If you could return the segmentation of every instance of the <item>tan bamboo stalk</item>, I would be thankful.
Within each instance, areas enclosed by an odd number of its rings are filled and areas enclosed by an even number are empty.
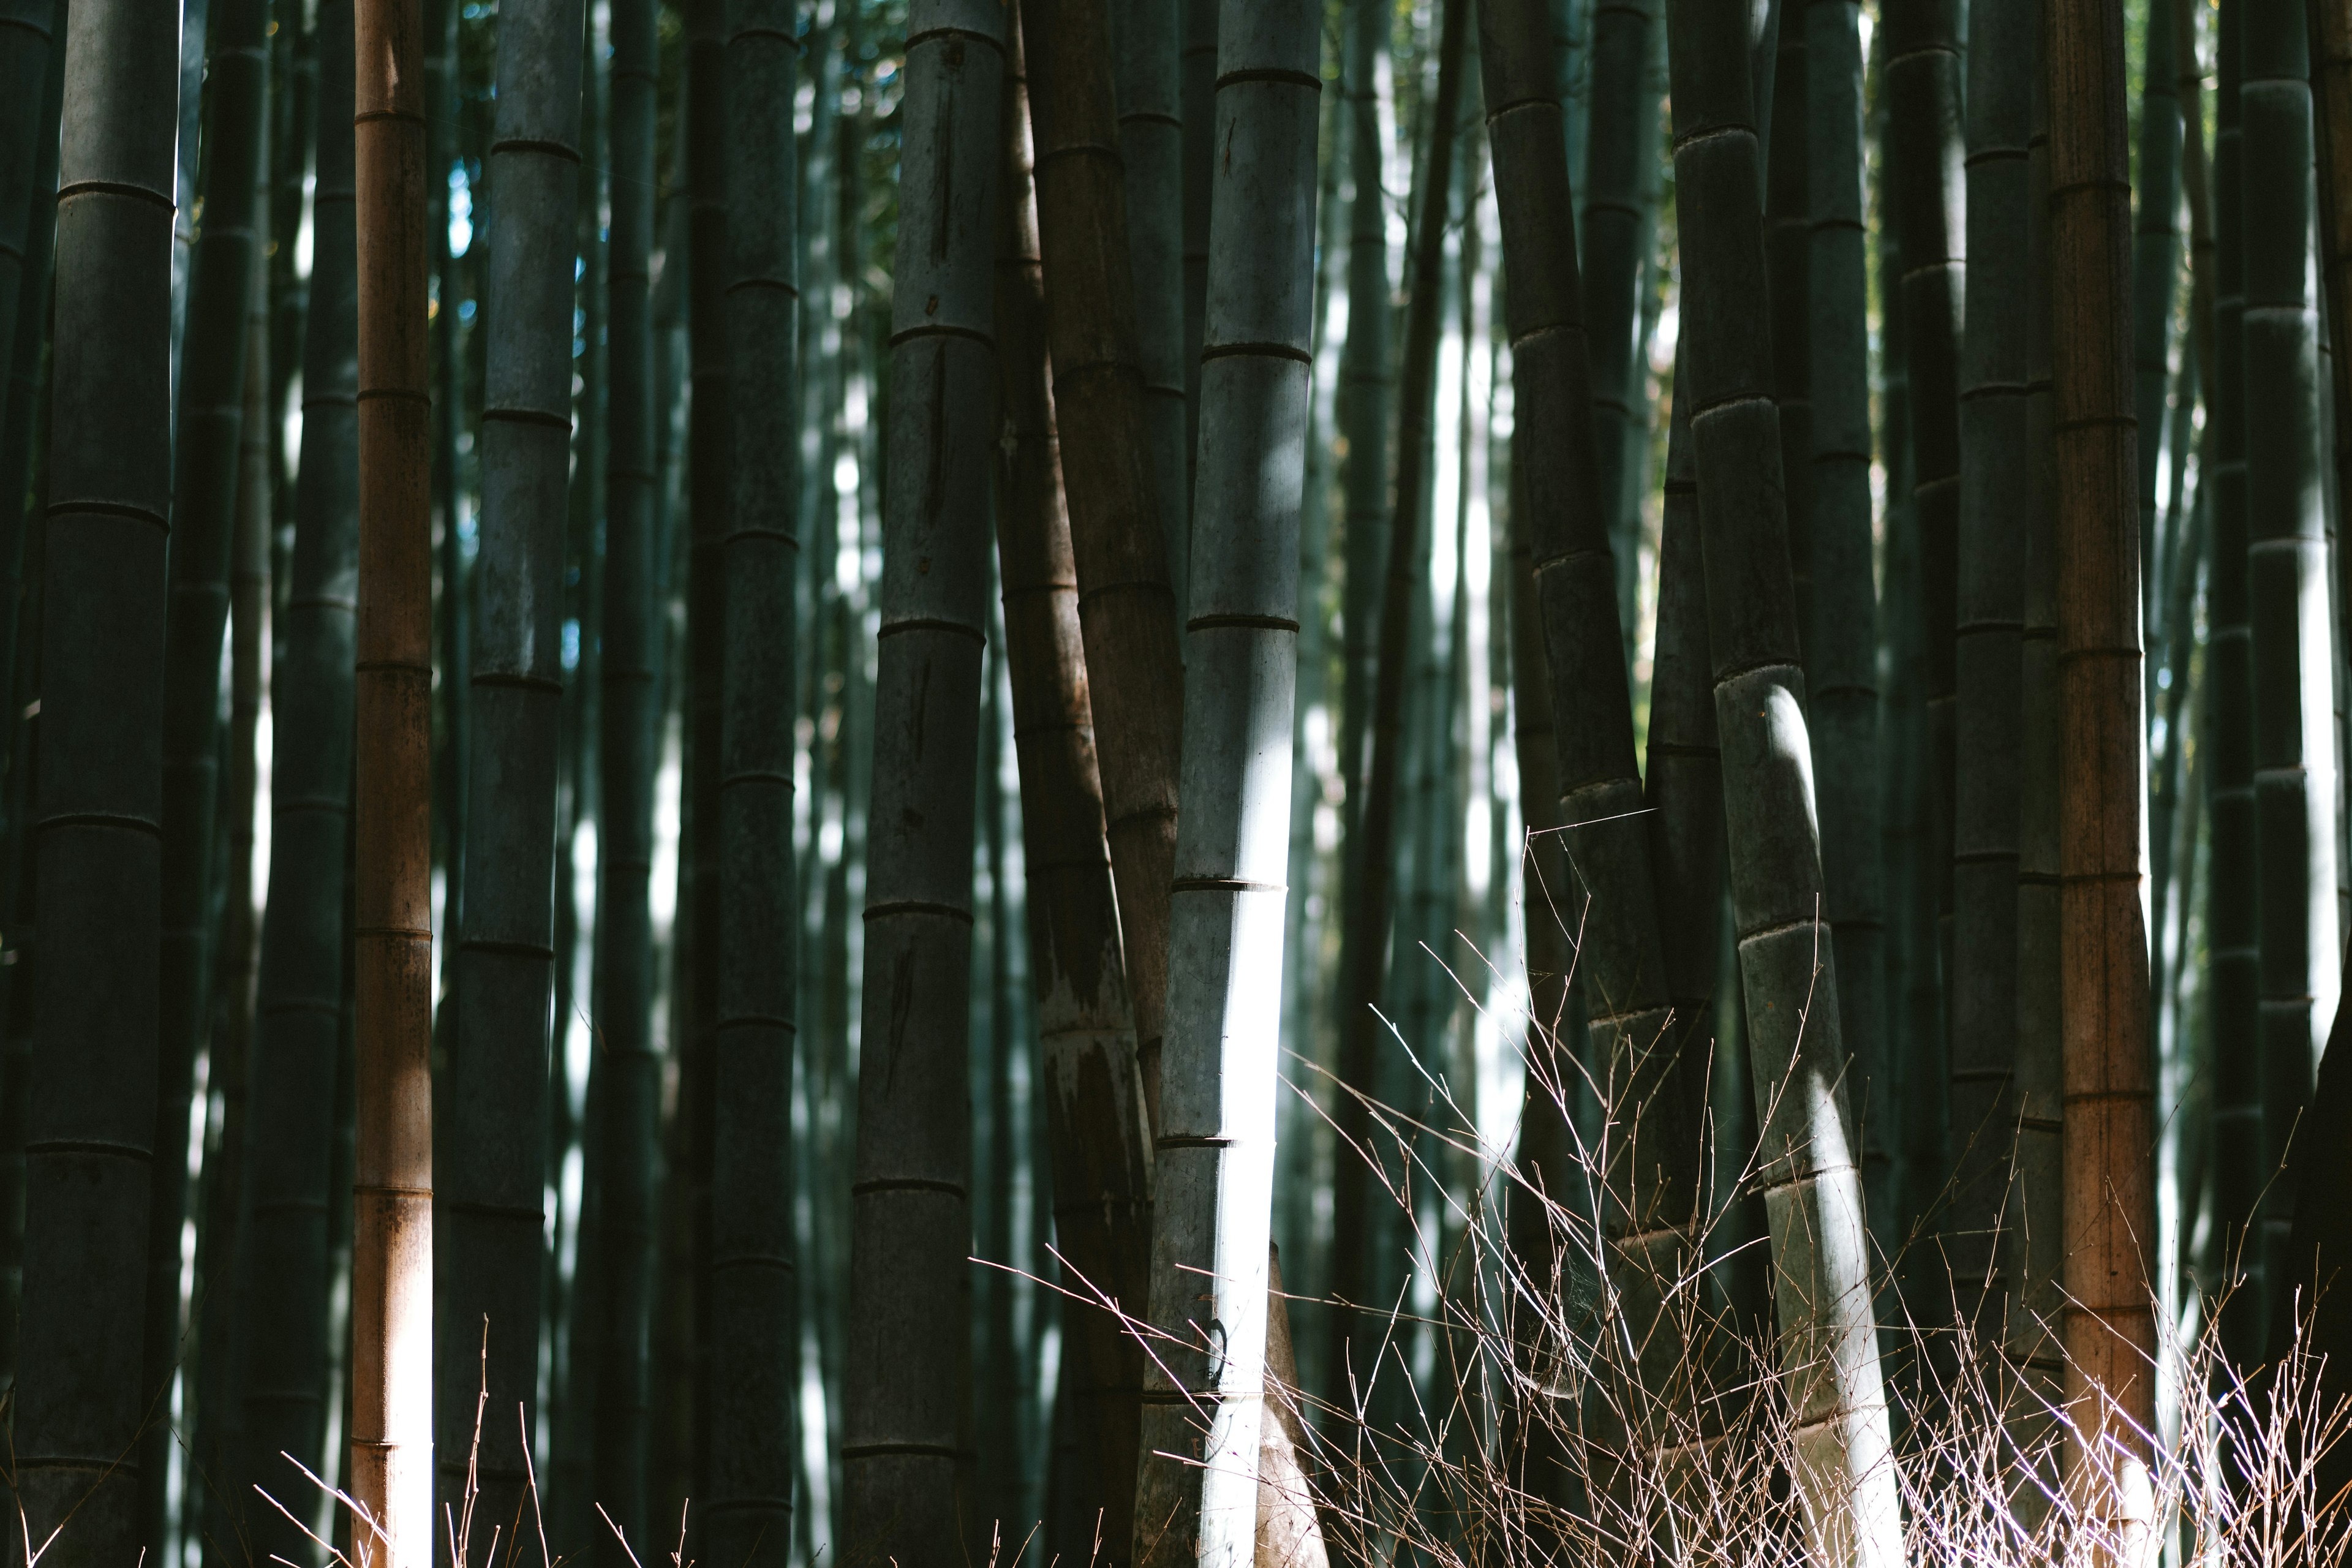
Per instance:
[[[1058,1251],[1081,1300],[1099,1291],[1132,1312],[1144,1305],[1150,1258],[1150,1156],[1104,819],[1067,515],[1064,510],[1034,204],[1028,109],[1017,24],[1006,55],[1003,148],[994,304],[1005,434],[999,458],[997,530],[1006,647],[1020,777],[1032,976],[1035,987]],[[1059,1479],[1078,1518],[1101,1520],[1101,1540],[1118,1555],[1131,1539],[1142,1348],[1110,1312],[1066,1302],[1063,1318],[1077,1349],[1062,1365],[1094,1410],[1089,1443]]]
[[[418,0],[358,0],[355,17],[361,536],[356,678],[354,951],[357,1077],[348,1489],[365,1520],[351,1532],[356,1568],[428,1568],[433,1560],[432,1442],[431,833],[430,338],[427,317],[426,184],[422,21]]]
[[[2130,268],[2130,220],[2124,16],[2117,0],[2049,0],[2045,21],[2049,102],[2052,363],[2060,701],[2059,838],[2065,1194],[2065,1264],[2069,1485],[2087,1523],[2127,1556],[2152,1526],[2145,1435],[2155,1431],[2155,1325],[2144,1257],[2154,1231],[2144,884],[2144,771]]]
[[[1147,1106],[1156,1106],[1159,1058],[1166,1008],[1170,893],[1175,853],[1182,679],[1177,599],[1168,574],[1166,491],[1153,475],[1148,391],[1141,364],[1123,176],[1119,167],[1106,0],[1024,0],[1020,11],[1030,49],[1027,66],[1037,163],[1036,190],[1056,407],[1064,438],[1064,479],[1079,584],[1079,611],[1091,686],[1099,697],[1098,754]]]

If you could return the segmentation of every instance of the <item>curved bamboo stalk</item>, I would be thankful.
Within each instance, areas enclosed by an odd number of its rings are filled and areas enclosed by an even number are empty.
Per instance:
[[[2249,0],[2242,16],[2241,153],[2244,304],[2242,319],[2248,608],[2252,642],[2259,907],[2264,1193],[2260,1206],[2264,1279],[2280,1282],[2265,1298],[2271,1343],[2283,1352],[2293,1333],[2287,1239],[2294,1196],[2284,1165],[2293,1131],[2311,1091],[2314,1063],[2333,1019],[2339,984],[2335,816],[2337,802],[2327,552],[2319,457],[2316,311],[2307,290],[2313,141],[2307,28],[2301,0]]]
[[[520,1518],[529,1468],[520,1431],[485,1415],[520,1409],[535,1427],[539,1366],[557,781],[562,682],[561,596],[570,437],[575,222],[579,184],[581,0],[520,0],[499,13],[496,132],[486,162],[496,197],[488,299],[488,375],[481,442],[482,510],[469,685],[476,744],[467,782],[467,897],[456,976],[455,1088],[448,1092],[447,1169],[438,1207],[449,1258],[440,1274],[442,1355],[436,1446],[442,1498],[458,1500],[478,1485],[477,1517],[496,1521]]]
[[[247,1506],[254,1484],[290,1505],[307,1485],[279,1454],[317,1469],[325,1436],[323,1401],[329,1351],[328,1217],[349,889],[357,572],[359,568],[357,298],[352,142],[341,132],[353,114],[350,5],[322,6],[311,272],[303,350],[303,435],[281,661],[274,671],[270,870],[261,942],[249,1100],[246,1184],[250,1195],[236,1290],[247,1309],[222,1325],[244,1342],[207,1341],[209,1353],[237,1355],[237,1398],[245,1450],[234,1456],[221,1489],[229,1520],[242,1519],[256,1544],[302,1557],[309,1545],[272,1508]]]
[[[186,1148],[195,1058],[208,1033],[213,964],[223,643],[227,620],[231,546],[238,496],[249,303],[258,271],[257,191],[266,98],[265,0],[221,0],[210,14],[202,226],[193,250],[176,416],[174,492],[163,676],[161,1024],[154,1148],[183,1156],[158,1158],[152,1166],[145,1365],[151,1394],[165,1399],[183,1354],[179,1258],[189,1201]],[[157,1421],[143,1434],[141,1464],[142,1539],[159,1552],[165,1547],[170,1425]]]
[[[1842,1037],[1853,1066],[1849,1097],[1859,1111],[1862,1162],[1871,1231],[1885,1252],[1897,1208],[1890,1154],[1892,1065],[1886,1059],[1885,923],[1881,840],[1877,604],[1874,580],[1866,251],[1863,180],[1863,59],[1856,0],[1807,0],[1808,199],[1812,226],[1808,276],[1810,298],[1813,622],[1802,631],[1822,830],[1823,906],[1837,961]]]
[[[1146,434],[1169,561],[1170,584],[1180,619],[1186,601],[1190,525],[1189,408],[1183,286],[1184,143],[1180,64],[1182,0],[1129,0],[1113,8],[1109,18],[1117,106],[1117,149],[1122,172],[1136,312],[1138,363],[1144,381]]]
[[[991,289],[1001,128],[1003,8],[988,0],[919,0],[909,17],[890,377],[891,484],[887,494],[866,912],[866,974],[847,1331],[843,1551],[863,1561],[951,1562],[977,1524],[960,1509],[967,1412],[970,1116],[967,1059],[974,782],[986,606],[989,475],[998,435]],[[1156,542],[1146,562],[1165,571]]]
[[[421,19],[416,0],[356,0],[356,174],[359,274],[359,528],[353,915],[357,1056],[349,1491],[373,1524],[353,1529],[355,1568],[426,1568],[432,1559],[432,1159],[430,909],[430,397]]]
[[[2260,928],[2250,584],[2246,410],[2241,99],[2242,0],[2225,0],[2219,19],[2214,185],[2217,387],[2212,495],[2209,677],[2219,697],[2210,709],[2212,763],[2209,790],[2211,875],[2208,891],[2210,1026],[2214,1035],[2216,1205],[2221,1229],[2219,1254],[2239,1288],[2223,1299],[2216,1317],[2224,1353],[2235,1366],[2258,1364],[2266,1335],[2263,1258],[2254,1228],[2265,1174],[2262,1126]]]
[[[1444,241],[1450,213],[1469,24],[1468,0],[1445,0],[1439,26],[1437,83],[1418,187],[1423,192],[1410,260],[1410,292],[1398,397],[1396,481],[1387,523],[1363,796],[1346,906],[1339,1006],[1339,1097],[1333,1118],[1341,1152],[1333,1176],[1332,1282],[1340,1308],[1328,1401],[1339,1410],[1360,1409],[1389,1327],[1384,1309],[1393,1204],[1372,1167],[1371,1097],[1378,1099],[1392,1039],[1381,1005],[1391,994],[1388,966],[1392,944],[1411,952],[1410,939],[1397,939],[1401,776],[1419,739],[1408,731],[1407,688],[1427,634],[1415,595],[1428,592],[1427,538],[1423,531],[1444,299]]]
[[[649,898],[658,701],[656,679],[662,626],[656,596],[655,397],[649,288],[656,183],[654,151],[658,60],[653,0],[616,0],[612,10],[612,64],[608,463],[600,749],[602,795],[598,829],[596,1016],[601,1042],[591,1073],[595,1121],[587,1156],[598,1209],[592,1244],[604,1296],[593,1383],[593,1494],[616,1525],[635,1540],[647,1540],[646,1436],[654,1227],[654,1153],[661,1088],[650,1015],[656,992]],[[595,1559],[602,1568],[627,1568],[627,1549],[610,1531],[597,1531]]]
[[[796,150],[793,119],[797,61],[793,7],[782,0],[730,0],[728,8],[729,235],[731,272],[726,305],[732,368],[732,502],[724,552],[726,651],[719,795],[722,865],[719,996],[713,1050],[714,1120],[706,1541],[717,1561],[782,1565],[791,1550],[799,1342],[792,1113],[799,904],[793,836],[799,437]]]
[[[1953,1003],[1947,1129],[1955,1175],[1944,1236],[1959,1321],[1998,1335],[2007,1307],[1996,1259],[2016,1117],[2012,1086],[2017,1030],[2021,651],[2029,473],[2016,459],[2026,440],[2027,145],[2031,117],[2031,0],[1978,0],[1969,9],[1965,332],[1962,343],[1956,652]]]
[[[1183,656],[1178,630],[1181,602],[1168,576],[1168,536],[1184,532],[1160,508],[1166,490],[1153,476],[1148,385],[1140,359],[1124,184],[1119,170],[1105,0],[1024,0],[1022,6],[1038,166],[1036,184],[1056,406],[1066,439],[1064,471],[1091,683],[1099,696],[1098,752],[1147,1105],[1154,1105],[1166,1003],[1169,892],[1177,828]]]
[[[1799,1486],[1818,1558],[1827,1563],[1898,1562],[1900,1529],[1871,1304],[1861,1189],[1844,1099],[1834,972],[1821,946],[1821,872],[1780,485],[1777,414],[1768,398],[1769,368],[1754,116],[1742,43],[1746,19],[1737,0],[1674,0],[1668,11],[1678,198],[1692,333],[1687,353],[1732,888],[1762,1141],[1761,1169],[1772,1238],[1782,1368],[1802,1436]]]
[[[2144,1443],[2154,1429],[2155,1331],[2143,1239],[2154,1236],[2146,942],[2142,913],[2145,776],[2130,347],[2129,204],[2123,16],[2110,0],[2051,0],[2045,26],[2050,103],[2050,233],[2060,710],[2065,735],[2058,776],[2065,1175],[2065,1263],[2069,1484],[2086,1517],[2129,1562],[2152,1527]]]
[[[62,147],[46,578],[36,910],[42,941],[26,1145],[24,1275],[15,1432],[16,1503],[40,1540],[72,1516],[53,1552],[70,1564],[131,1561],[140,1549],[138,1438],[149,1405],[142,1360],[157,1054],[160,768],[166,534],[171,503],[171,244],[178,31],[174,8],[153,0],[87,0],[69,16],[65,98],[76,105]],[[132,1456],[93,1475],[89,1455]]]
[[[1150,1262],[1151,1162],[1108,850],[1067,516],[1063,507],[1033,186],[1027,105],[1018,37],[1007,53],[994,307],[1006,439],[998,471],[997,537],[1027,875],[1030,969],[1036,997],[1057,1250],[1081,1300],[1098,1291],[1137,1315],[1146,1304]],[[1120,1562],[1132,1542],[1142,1347],[1112,1313],[1066,1301],[1063,1319],[1079,1345],[1062,1374],[1092,1407],[1093,1441],[1059,1477],[1071,1512],[1087,1522],[1083,1540],[1057,1544],[1088,1552],[1097,1519],[1108,1552]]]
[[[1238,1568],[1255,1560],[1265,1393],[1274,1113],[1282,973],[1297,602],[1297,535],[1310,406],[1320,6],[1308,0],[1224,0],[1219,28],[1216,184],[1203,368],[1184,737],[1183,816],[1171,918],[1171,1030],[1155,1152],[1155,1215],[1150,1290],[1156,1353],[1148,1363],[1136,1508],[1136,1563]]]

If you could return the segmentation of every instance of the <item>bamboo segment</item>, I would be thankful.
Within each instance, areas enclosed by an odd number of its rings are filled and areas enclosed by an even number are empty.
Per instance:
[[[2254,782],[2259,897],[2263,1193],[2260,1206],[2263,1260],[2269,1340],[2282,1352],[2292,1336],[2291,1267],[2285,1252],[2294,1195],[2284,1162],[2334,1014],[2339,982],[2335,816],[2337,805],[2328,549],[2320,489],[2316,315],[2306,285],[2313,148],[2307,28],[2300,0],[2249,0],[2242,14],[2241,209],[2245,293],[2242,317],[2248,605],[2253,672]]]
[[[2239,1287],[2222,1300],[2216,1317],[2223,1352],[2233,1365],[2253,1366],[2262,1355],[2267,1330],[2263,1249],[2254,1229],[2265,1174],[2262,1128],[2260,927],[2250,583],[2245,361],[2240,47],[2243,0],[2227,0],[2219,16],[2215,174],[2217,403],[2214,413],[2209,678],[2219,697],[2210,710],[2212,765],[2209,786],[2211,880],[2208,890],[2211,1030],[2214,1035],[2216,1204],[2223,1268]]]
[[[1980,0],[1969,9],[1965,330],[1962,345],[1957,600],[1953,998],[1948,1134],[1956,1173],[1945,1234],[1958,1321],[1997,1342],[2008,1308],[1997,1244],[2017,1122],[2012,1086],[2017,1029],[2021,640],[2029,472],[2017,459],[2026,444],[2027,145],[2031,117],[2031,0]]]
[[[714,1559],[741,1565],[782,1565],[792,1549],[799,1342],[792,1112],[797,984],[798,880],[793,842],[799,474],[797,157],[793,118],[797,62],[793,7],[780,0],[730,0],[728,57],[730,281],[725,310],[732,356],[732,501],[724,552],[726,638],[719,826],[722,847],[719,992],[713,1047],[714,1114],[706,1538]]]
[[[138,1436],[148,1404],[142,1358],[157,1061],[160,765],[166,540],[171,502],[170,309],[178,27],[175,7],[151,0],[86,0],[70,14],[65,96],[74,107],[61,149],[43,652],[43,718],[35,847],[37,922],[43,935],[26,1144],[24,1274],[15,1431],[16,1502],[38,1541],[72,1518],[49,1555],[70,1564],[132,1562],[140,1551]]]
[[[1238,1568],[1254,1562],[1265,1371],[1270,1209],[1292,756],[1298,531],[1310,400],[1320,6],[1307,0],[1226,0],[1220,16],[1213,214],[1204,343],[1184,738],[1183,821],[1172,903],[1170,1026],[1155,1156],[1157,1187],[1150,1291],[1156,1352],[1148,1363],[1136,1516],[1136,1562]]]
[[[1147,439],[1169,559],[1170,583],[1179,617],[1186,602],[1190,523],[1189,404],[1184,309],[1184,132],[1179,66],[1183,0],[1129,0],[1112,8],[1109,16],[1117,104],[1117,147],[1123,180],[1136,312],[1138,361],[1144,382]]]
[[[440,1273],[442,1365],[436,1444],[442,1500],[448,1504],[478,1486],[478,1518],[519,1518],[529,1470],[520,1431],[501,1417],[519,1407],[536,1426],[546,1169],[548,1056],[562,668],[561,585],[570,439],[574,236],[579,179],[581,0],[511,0],[499,15],[496,132],[487,160],[495,194],[487,309],[488,374],[480,443],[483,494],[470,686],[475,744],[467,783],[467,892],[457,970],[455,1074],[440,1208],[450,1264]]]
[[[1892,1064],[1888,1062],[1884,873],[1879,833],[1878,616],[1873,574],[1872,442],[1866,310],[1867,263],[1863,182],[1863,62],[1857,0],[1806,0],[1808,198],[1811,220],[1810,288],[1813,622],[1802,629],[1822,833],[1824,907],[1837,962],[1842,1036],[1851,1062],[1850,1100],[1860,1112],[1859,1139],[1870,1226],[1883,1252],[1890,1252],[1897,1205],[1890,1155]]]
[[[1668,10],[1678,198],[1685,260],[1689,374],[1733,896],[1763,1149],[1759,1160],[1772,1239],[1782,1367],[1799,1426],[1799,1487],[1817,1560],[1829,1564],[1891,1564],[1901,1560],[1900,1521],[1873,1321],[1861,1187],[1844,1091],[1834,966],[1822,947],[1820,857],[1781,492],[1778,418],[1771,404],[1757,142],[1744,41],[1746,17],[1737,0],[1675,0]]]
[[[249,1218],[237,1292],[250,1307],[235,1388],[246,1446],[229,1465],[222,1500],[232,1520],[242,1516],[256,1542],[299,1555],[307,1545],[274,1509],[247,1507],[250,1485],[291,1504],[308,1486],[280,1455],[317,1470],[325,1436],[323,1402],[330,1350],[328,1235],[349,884],[359,522],[357,273],[352,141],[341,133],[353,113],[352,6],[322,5],[311,271],[302,364],[304,428],[280,664],[274,672],[270,873],[263,927],[249,1102]],[[207,1341],[217,1355],[228,1351],[224,1336]]]
[[[2065,1336],[2069,1486],[2100,1541],[2095,1550],[2139,1562],[2153,1527],[2145,1435],[2154,1431],[2155,1327],[2144,1257],[2153,1221],[2146,935],[2143,926],[2144,777],[2136,466],[2130,357],[2129,197],[2122,8],[2109,0],[2052,0],[2045,21],[2049,88],[2053,396],[2061,719],[2059,825],[2065,1182]]]
[[[1118,166],[1106,0],[1026,0],[1022,6],[1038,166],[1036,184],[1056,406],[1066,440],[1064,469],[1091,683],[1100,697],[1099,758],[1147,1104],[1155,1104],[1168,969],[1168,893],[1177,828],[1182,673],[1179,599],[1168,574],[1170,520],[1160,506],[1167,489],[1154,477],[1149,393],[1139,350],[1124,184]]]
[[[1151,1164],[1105,827],[1067,516],[1063,506],[1033,187],[1027,105],[1018,44],[1008,51],[994,314],[1006,439],[998,471],[997,536],[1028,886],[1029,951],[1042,1051],[1056,1239],[1068,1289],[1085,1301],[1100,1295],[1139,1316],[1149,1284]],[[1123,1562],[1131,1544],[1142,1346],[1110,1310],[1069,1302],[1063,1310],[1080,1353],[1064,1360],[1062,1376],[1089,1406],[1095,1437],[1059,1479],[1072,1512],[1087,1522],[1083,1540],[1048,1545],[1088,1552],[1096,1519],[1110,1561]]]
[[[354,1527],[352,1557],[359,1568],[426,1568],[432,1558],[433,1275],[430,909],[430,400],[421,24],[416,0],[357,0],[355,119],[358,255],[360,555],[356,656],[356,780],[354,924],[358,1064],[350,1482],[367,1522]]]
[[[845,1389],[844,1554],[858,1561],[954,1562],[982,1522],[964,1516],[961,1495],[966,1468],[970,1126],[967,1047],[974,793],[984,631],[990,465],[999,434],[991,289],[1001,131],[1003,8],[988,0],[920,0],[909,16],[899,225],[892,323],[890,423],[866,889],[863,1047],[860,1059]],[[1156,542],[1146,561],[1165,571]]]

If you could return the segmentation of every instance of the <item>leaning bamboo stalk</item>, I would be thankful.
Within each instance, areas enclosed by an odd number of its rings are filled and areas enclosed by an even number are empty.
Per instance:
[[[1151,1161],[1105,831],[1067,514],[1063,506],[1034,197],[1026,96],[1018,38],[1007,52],[994,312],[1006,437],[998,470],[997,541],[1021,797],[1031,974],[1036,997],[1056,1237],[1068,1288],[1087,1300],[1098,1291],[1132,1314],[1144,1308],[1149,1279]],[[1100,1518],[1102,1539],[1119,1553],[1132,1538],[1142,1347],[1112,1312],[1072,1303],[1064,1311],[1081,1354],[1064,1362],[1064,1375],[1093,1410],[1095,1442],[1083,1447],[1061,1479],[1080,1518]]]
[[[2060,711],[2065,732],[2058,776],[2065,1176],[2065,1266],[2069,1484],[2087,1521],[2129,1561],[2152,1526],[2144,1435],[2153,1433],[2156,1334],[2144,1257],[2153,1221],[2146,935],[2143,925],[2144,784],[2137,525],[2130,348],[2130,228],[2123,15],[2110,0],[2051,0],[2045,21],[2050,106],[2050,246]]]
[[[1037,167],[1036,185],[1056,408],[1065,440],[1065,485],[1080,587],[1079,606],[1091,684],[1099,700],[1098,754],[1147,1104],[1154,1104],[1166,1002],[1170,885],[1176,837],[1181,710],[1181,603],[1169,575],[1167,537],[1181,531],[1161,508],[1166,490],[1153,473],[1150,394],[1141,360],[1124,181],[1119,169],[1106,0],[1023,0]]]
[[[430,854],[431,752],[430,385],[421,19],[416,0],[357,0],[355,140],[358,240],[360,553],[356,677],[354,957],[358,1057],[349,1489],[366,1522],[354,1526],[352,1556],[359,1568],[426,1568],[432,1560],[433,1319]]]
[[[967,1257],[971,1249],[968,1045],[974,791],[986,606],[989,476],[999,436],[991,290],[1001,124],[1003,8],[990,0],[922,0],[909,16],[890,376],[890,483],[886,499],[866,890],[863,1047],[860,1057],[845,1386],[844,1550],[862,1561],[952,1562],[978,1525],[959,1506],[968,1413]]]
[[[1669,9],[1676,173],[1685,281],[1696,312],[1687,355],[1726,803],[1729,868],[1763,1147],[1759,1157],[1777,1278],[1781,1366],[1799,1426],[1801,1461],[1796,1476],[1817,1558],[1827,1563],[1893,1563],[1900,1558],[1900,1524],[1874,1325],[1861,1188],[1845,1099],[1834,968],[1822,950],[1820,857],[1780,485],[1778,419],[1772,405],[1754,111],[1744,49],[1745,11],[1735,0],[1675,0]]]
[[[162,683],[171,479],[171,282],[178,30],[176,7],[155,0],[86,0],[70,13],[58,206],[38,800],[34,852],[40,947],[37,1036],[26,1127],[24,1281],[14,1429],[16,1503],[35,1540],[70,1521],[52,1552],[70,1564],[131,1562],[140,1551],[138,1436],[149,1405],[142,1363],[158,1027]],[[109,1468],[91,1465],[91,1455],[126,1456]]]
[[[1265,1369],[1274,1113],[1287,863],[1297,581],[1297,537],[1309,419],[1321,7],[1308,0],[1224,0],[1219,28],[1215,189],[1203,356],[1184,738],[1183,817],[1171,917],[1171,1023],[1155,1151],[1156,1200],[1150,1294],[1156,1352],[1148,1364],[1135,1534],[1136,1563],[1237,1568],[1255,1560]]]
[[[795,662],[799,478],[797,153],[793,119],[797,61],[793,7],[782,0],[729,0],[727,45],[730,274],[726,304],[733,376],[731,502],[724,555],[726,637],[719,826],[722,856],[719,1008],[713,1043],[714,1114],[706,1538],[714,1559],[735,1564],[782,1564],[792,1550],[799,1342],[792,1103],[796,1032],[798,881],[793,843]]]
[[[1947,1126],[1955,1182],[1944,1232],[1959,1321],[1996,1334],[2007,1309],[1996,1257],[2016,1119],[2013,1094],[2018,983],[2019,716],[2028,472],[2016,455],[2025,447],[2028,145],[2031,113],[2031,0],[1978,0],[1969,10],[1965,321],[1961,369],[1957,621],[1953,963],[1955,977]]]

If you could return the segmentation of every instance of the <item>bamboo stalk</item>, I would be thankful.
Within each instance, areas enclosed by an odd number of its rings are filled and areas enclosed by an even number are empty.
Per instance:
[[[349,1489],[368,1522],[353,1531],[357,1568],[426,1568],[432,1559],[432,1213],[430,891],[430,408],[421,20],[416,0],[357,0],[355,136],[358,247],[360,559],[356,660],[354,926],[358,1064]]]
[[[1180,618],[1186,602],[1190,526],[1189,402],[1185,330],[1182,87],[1180,69],[1182,0],[1130,0],[1109,14],[1117,103],[1117,149],[1124,183],[1129,258],[1134,279],[1138,361],[1144,382],[1146,433],[1169,559],[1170,584]]]
[[[837,1538],[848,1556],[908,1563],[951,1562],[980,1526],[961,1503],[968,1458],[969,1064],[973,803],[984,634],[990,461],[999,437],[991,281],[997,210],[1003,9],[989,0],[921,0],[908,18],[899,232],[891,327],[890,483],[886,500],[866,915],[866,938],[847,1331],[844,1515]],[[1144,560],[1165,570],[1157,545]]]
[[[2142,914],[2145,775],[2130,346],[2129,206],[2123,15],[2112,0],[2052,0],[2045,20],[2050,105],[2050,234],[2060,710],[2065,731],[2058,776],[2065,1195],[2068,1481],[2104,1554],[2137,1562],[2152,1521],[2145,1445],[2154,1429],[2155,1329],[2143,1239],[2154,1236],[2146,942]]]
[[[1282,976],[1297,597],[1297,544],[1310,402],[1320,6],[1303,1],[1226,0],[1219,19],[1216,179],[1204,353],[1183,750],[1185,811],[1172,909],[1169,1043],[1155,1152],[1156,1199],[1150,1294],[1157,1352],[1148,1363],[1136,1512],[1136,1562],[1236,1568],[1255,1559],[1265,1394],[1274,1102]]]

